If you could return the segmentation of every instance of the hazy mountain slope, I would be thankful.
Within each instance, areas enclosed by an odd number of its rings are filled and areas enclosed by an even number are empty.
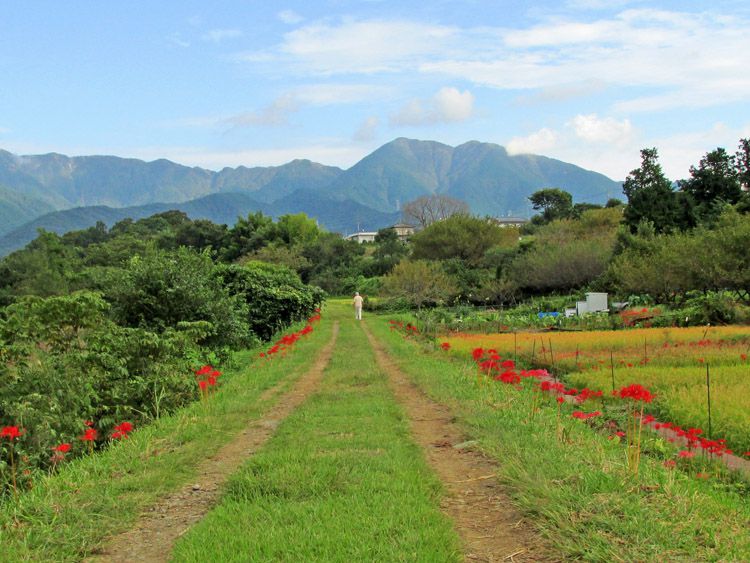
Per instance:
[[[35,238],[39,228],[60,234],[93,226],[100,220],[110,227],[116,222],[129,218],[136,220],[173,209],[183,210],[191,219],[208,219],[219,224],[233,225],[239,216],[246,216],[249,212],[260,211],[275,218],[284,214],[304,212],[319,221],[320,225],[331,231],[346,234],[361,229],[374,230],[398,222],[400,213],[382,213],[352,201],[333,201],[314,192],[301,190],[273,203],[258,202],[247,193],[226,193],[214,194],[186,202],[172,203],[158,203],[122,208],[113,208],[105,206],[82,207],[48,213],[25,224],[0,237],[0,257],[25,246]]]
[[[55,210],[53,206],[35,196],[17,192],[0,185],[0,236],[29,221],[38,216],[40,212],[45,213]]]

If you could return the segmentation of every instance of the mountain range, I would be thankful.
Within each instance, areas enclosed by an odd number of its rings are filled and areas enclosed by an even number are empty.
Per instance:
[[[0,149],[0,254],[22,247],[35,237],[38,227],[59,233],[90,227],[100,220],[109,225],[126,217],[135,219],[170,209],[184,210],[191,218],[205,218],[220,223],[233,224],[237,217],[258,210],[274,216],[304,211],[330,230],[347,233],[362,229],[373,230],[397,221],[401,205],[422,195],[443,194],[467,202],[475,214],[498,215],[529,215],[528,196],[539,188],[556,187],[569,191],[577,202],[603,203],[607,198],[621,196],[621,184],[602,175],[562,161],[536,155],[509,155],[501,145],[472,141],[455,147],[436,142],[399,138],[377,149],[347,170],[299,159],[280,166],[227,168],[217,171],[185,166],[163,159],[151,162],[111,156],[88,156],[70,157],[56,153],[21,157]]]

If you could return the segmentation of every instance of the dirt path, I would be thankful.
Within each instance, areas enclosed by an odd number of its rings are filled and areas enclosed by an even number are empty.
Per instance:
[[[387,374],[395,397],[407,413],[414,438],[423,449],[428,462],[443,483],[447,493],[441,504],[442,509],[454,522],[455,527],[464,542],[466,560],[488,562],[517,561],[551,561],[560,559],[551,556],[538,536],[531,532],[522,515],[513,506],[496,479],[497,464],[478,452],[454,447],[467,440],[458,426],[452,422],[453,416],[447,407],[431,400],[409,380],[388,355],[363,322],[361,325],[375,353],[378,364]]]
[[[251,455],[263,446],[274,433],[279,423],[306,400],[317,388],[333,352],[339,329],[339,323],[335,321],[331,339],[321,351],[311,369],[302,376],[289,391],[282,395],[276,404],[265,413],[262,419],[253,421],[234,440],[223,447],[213,456],[205,460],[198,468],[198,477],[190,484],[170,495],[148,509],[128,532],[116,536],[93,558],[86,560],[92,562],[161,562],[169,560],[175,541],[206,514],[219,500],[222,483]],[[261,399],[270,399],[283,386],[283,382],[262,394]]]

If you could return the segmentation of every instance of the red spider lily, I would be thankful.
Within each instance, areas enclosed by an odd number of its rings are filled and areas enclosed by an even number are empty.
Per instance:
[[[560,396],[561,397],[557,397],[556,401],[560,404],[564,403],[564,398]]]
[[[209,383],[207,380],[202,380],[198,382],[199,389],[203,392],[204,392],[207,390]]]
[[[501,363],[501,367],[508,369],[514,369],[515,367],[515,362],[512,360],[506,360]]]
[[[9,441],[13,442],[13,440],[18,439],[25,431],[16,426],[5,426],[0,431],[0,438],[8,438]]]
[[[92,427],[94,423],[92,422],[94,421],[87,420],[83,422],[86,427]]]
[[[97,430],[93,428],[87,428],[84,433],[84,435],[79,438],[79,439],[83,441],[92,442],[96,440],[97,438]]]
[[[655,421],[655,417],[651,415],[646,415],[642,417],[641,422],[641,423],[646,425],[651,423]]]
[[[746,361],[748,357],[748,355],[744,353],[743,352],[740,356],[741,361]]]
[[[259,357],[260,358],[264,358],[266,357],[266,353],[264,352],[260,352]]]
[[[63,453],[63,454],[68,452],[71,448],[71,444],[69,443],[63,443],[53,448],[53,451]]]
[[[213,371],[213,367],[209,365],[204,365],[204,366],[200,368],[201,369],[195,371],[196,376],[201,376],[209,373]]]
[[[478,361],[483,357],[485,353],[483,348],[479,347],[481,348],[475,348],[472,352],[472,356],[474,360],[474,361]]]
[[[445,351],[449,351],[451,347],[450,343],[448,342],[444,342],[439,346]]]
[[[133,429],[133,425],[129,422],[122,422],[122,423],[114,427],[116,431],[120,431],[124,433],[128,433],[132,431]]]
[[[550,376],[549,372],[545,369],[534,369],[532,370],[522,370],[521,375],[524,377],[532,377],[540,379]]]
[[[502,382],[508,384],[515,384],[520,383],[521,378],[516,372],[511,370],[508,370],[504,372],[495,376],[494,379]]]
[[[750,451],[748,451],[744,453],[744,457],[745,456],[749,458],[750,458]]]
[[[673,469],[676,467],[676,463],[675,460],[666,460],[663,465],[668,469]]]
[[[583,420],[589,419],[594,417],[601,416],[601,411],[594,411],[590,413],[585,413],[581,411],[574,411],[571,416],[578,419]]]
[[[654,397],[653,394],[644,387],[638,384],[634,384],[622,388],[618,391],[614,391],[612,395],[622,398],[629,399],[646,403],[651,403]]]
[[[684,450],[679,452],[678,456],[681,458],[690,458],[694,457],[695,453],[691,451],[687,450]]]

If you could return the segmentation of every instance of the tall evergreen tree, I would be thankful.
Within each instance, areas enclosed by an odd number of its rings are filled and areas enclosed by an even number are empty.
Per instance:
[[[628,204],[624,212],[624,220],[632,232],[636,232],[639,223],[646,221],[653,222],[656,232],[670,232],[676,229],[690,226],[685,207],[688,202],[682,201],[674,191],[671,182],[664,174],[658,160],[658,153],[656,148],[641,149],[641,156],[642,160],[640,168],[632,170],[624,182],[623,191],[628,199]]]
[[[706,219],[718,214],[720,205],[725,203],[735,204],[740,200],[742,193],[738,170],[735,164],[735,157],[722,148],[718,148],[706,154],[700,161],[699,165],[690,167],[690,178],[680,182],[680,189],[685,193],[689,194],[696,203],[698,213],[701,219]]]

